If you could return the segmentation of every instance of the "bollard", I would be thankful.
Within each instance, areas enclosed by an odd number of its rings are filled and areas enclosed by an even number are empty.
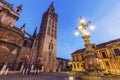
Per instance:
[[[7,68],[4,74],[6,76],[8,74],[9,68]]]
[[[42,66],[42,70],[40,71],[44,72],[44,66]]]
[[[20,69],[20,72],[21,74],[24,68],[24,65],[22,65]]]
[[[26,74],[28,74],[28,67],[26,70]]]
[[[34,73],[36,73],[36,69],[34,69]]]
[[[37,69],[35,69],[35,73],[37,73]]]
[[[4,74],[6,70],[7,66],[7,63],[5,63],[2,68],[0,72],[0,75]]]
[[[22,74],[24,75],[25,73],[25,69],[24,67]]]
[[[39,69],[37,69],[37,73],[39,73]]]
[[[39,68],[38,70],[38,74],[40,72]]]

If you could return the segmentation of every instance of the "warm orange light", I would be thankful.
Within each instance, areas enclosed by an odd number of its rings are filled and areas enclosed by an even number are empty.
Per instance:
[[[83,35],[90,35],[88,31],[86,30],[82,30]]]
[[[101,58],[99,61],[102,62]]]
[[[97,58],[96,60],[98,61],[100,59]]]
[[[85,22],[84,18],[80,18],[80,23],[82,24],[86,23]]]
[[[78,25],[78,29],[81,30],[82,28],[81,24],[79,27]]]

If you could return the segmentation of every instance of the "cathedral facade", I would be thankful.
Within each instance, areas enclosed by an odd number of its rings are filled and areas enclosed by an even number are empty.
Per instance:
[[[11,66],[15,66],[15,64],[16,64],[19,53],[20,50],[24,39],[24,35],[23,28],[19,29],[18,28],[14,26],[14,23],[19,19],[19,15],[20,15],[22,9],[22,5],[21,5],[15,8],[17,9],[13,10],[13,6],[10,4],[4,1],[5,0],[0,0],[0,66],[1,68],[3,64],[7,63],[9,67],[10,66],[12,69],[13,67]]]
[[[58,16],[55,12],[54,6],[52,2],[51,4],[45,13],[43,14],[41,23],[39,32],[37,34],[37,27],[35,30],[33,34],[31,34],[27,33],[24,29],[25,27],[25,23],[19,30],[18,28],[14,26],[14,24],[19,18],[19,16],[22,10],[22,5],[21,5],[17,7],[16,6],[16,10],[13,10],[13,5],[12,5],[8,3],[4,0],[0,0],[0,59],[1,67],[7,62],[9,65],[10,63],[12,68],[20,70],[23,64],[25,68],[26,67],[30,67],[32,66],[33,68],[42,66],[43,71],[48,72],[55,72],[56,70],[56,60],[57,36],[57,32]],[[25,34],[29,36],[27,37],[25,37]],[[13,67],[14,66],[16,67]]]

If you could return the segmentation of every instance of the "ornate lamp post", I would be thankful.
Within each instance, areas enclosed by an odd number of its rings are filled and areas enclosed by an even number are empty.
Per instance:
[[[77,30],[81,31],[82,33],[82,37],[84,41],[84,45],[86,49],[85,50],[84,54],[83,55],[85,67],[84,66],[85,70],[90,74],[88,75],[96,75],[98,70],[98,65],[97,62],[98,64],[95,54],[95,49],[94,51],[95,45],[96,44],[92,44],[89,39],[90,37],[90,35],[87,29],[89,27],[89,25],[91,29],[95,29],[94,28],[93,26],[90,26],[91,24],[90,20],[89,22],[85,23],[84,19],[81,17],[80,16],[79,26],[78,24]],[[74,33],[77,35],[78,35],[78,32]]]

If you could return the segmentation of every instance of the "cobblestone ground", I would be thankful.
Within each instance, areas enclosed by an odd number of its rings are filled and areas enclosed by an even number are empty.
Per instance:
[[[72,75],[68,74],[62,73],[40,73],[38,74],[32,73],[27,75],[17,74],[9,74],[5,76],[3,75],[0,76],[0,80],[71,80],[68,78]]]
[[[72,78],[76,76],[75,75],[64,73],[45,73],[41,72],[38,74],[32,73],[27,75],[17,74],[9,74],[5,76],[3,75],[0,76],[0,80],[120,80],[120,76],[113,76],[115,75],[109,76],[105,76],[101,77],[97,76],[82,76],[82,75],[75,78]]]

